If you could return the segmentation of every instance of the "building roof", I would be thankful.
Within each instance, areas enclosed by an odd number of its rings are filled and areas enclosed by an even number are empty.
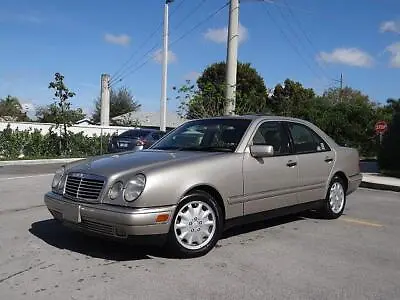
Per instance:
[[[130,120],[139,122],[140,126],[156,127],[160,127],[160,111],[153,112],[137,111],[128,113],[112,118],[113,121],[130,119]],[[166,117],[166,127],[176,127],[180,125],[186,121],[186,119],[180,117],[177,113],[173,112],[167,112]]]

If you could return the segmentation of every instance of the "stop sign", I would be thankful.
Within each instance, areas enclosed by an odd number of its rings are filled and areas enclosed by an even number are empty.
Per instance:
[[[378,121],[375,125],[375,130],[377,134],[383,134],[387,129],[387,123],[384,121]]]

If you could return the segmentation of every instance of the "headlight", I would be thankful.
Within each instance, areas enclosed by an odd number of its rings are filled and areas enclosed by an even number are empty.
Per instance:
[[[124,192],[124,197],[125,201],[130,202],[135,200],[140,196],[143,191],[145,186],[146,180],[145,176],[141,174],[138,174],[126,184]]]
[[[123,184],[121,182],[117,182],[110,188],[109,192],[109,196],[111,200],[113,200],[117,198],[119,196],[123,189]]]
[[[58,189],[58,187],[63,176],[65,171],[64,167],[63,167],[59,169],[55,172],[54,178],[53,176],[52,187],[54,189]]]

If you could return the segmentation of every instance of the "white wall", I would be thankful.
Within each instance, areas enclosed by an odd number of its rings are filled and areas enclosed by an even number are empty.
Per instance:
[[[87,136],[91,136],[95,135],[99,136],[102,134],[104,135],[116,133],[119,134],[129,129],[134,129],[134,127],[109,126],[88,125],[79,124],[74,126],[68,127],[68,130],[76,133],[83,132]],[[41,130],[43,135],[48,134],[50,127],[55,124],[47,123],[23,122],[0,122],[0,132],[4,130],[10,124],[11,129],[17,129],[21,131],[30,129],[32,130],[37,129]]]

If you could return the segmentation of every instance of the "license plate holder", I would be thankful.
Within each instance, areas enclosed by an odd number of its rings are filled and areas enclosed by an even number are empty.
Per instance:
[[[117,145],[121,148],[127,148],[128,147],[128,143],[120,143]]]
[[[63,219],[75,223],[79,223],[81,222],[80,205],[72,206],[74,205],[65,205],[63,213]]]

